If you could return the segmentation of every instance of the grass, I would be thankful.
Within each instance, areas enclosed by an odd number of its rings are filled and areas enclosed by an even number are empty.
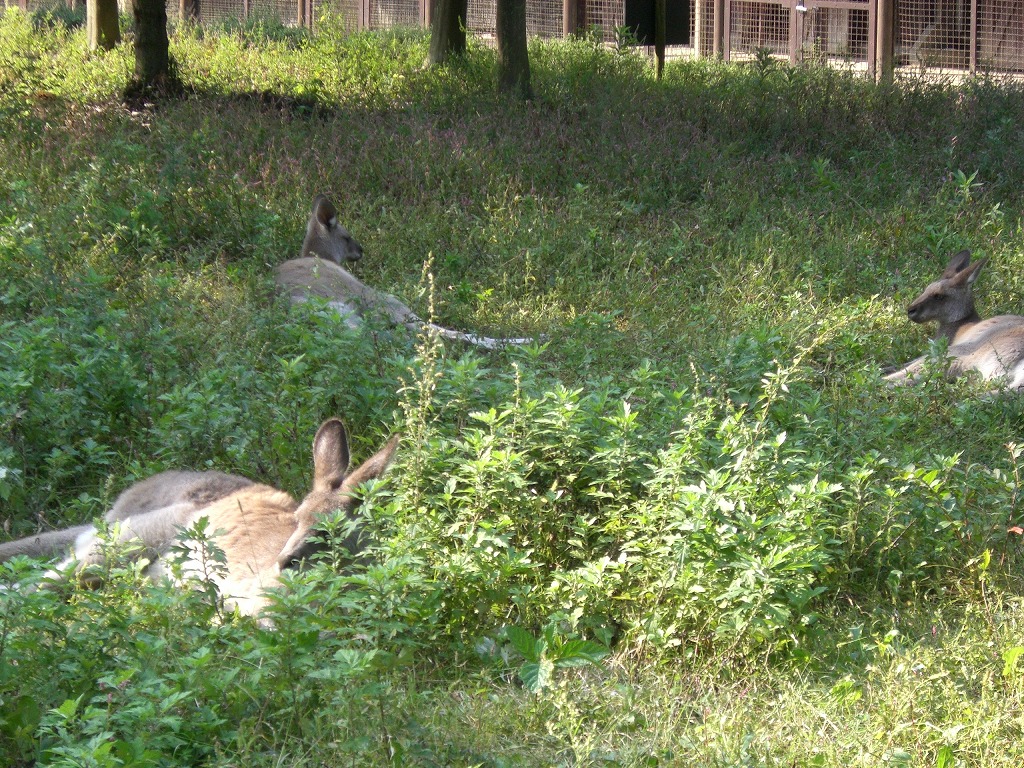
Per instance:
[[[208,596],[141,586],[132,568],[116,570],[107,588],[67,596],[7,588],[0,604],[0,748],[10,765],[575,765],[1019,767],[1022,753],[1019,398],[980,399],[975,383],[934,380],[908,392],[884,390],[878,372],[922,353],[926,332],[907,323],[903,308],[961,247],[991,258],[979,285],[981,314],[1022,312],[1024,97],[1019,85],[986,80],[877,86],[846,72],[771,63],[672,62],[658,83],[647,60],[580,40],[530,44],[535,101],[511,103],[496,95],[494,52],[480,46],[443,70],[423,69],[428,39],[419,31],[344,35],[328,19],[312,34],[262,24],[175,29],[171,44],[189,95],[132,111],[118,100],[131,71],[130,47],[89,54],[81,31],[7,12],[0,20],[0,493],[9,536],[97,518],[129,482],[169,467],[222,468],[302,493],[309,478],[309,441],[323,417],[343,416],[360,459],[394,429],[406,434],[398,466],[364,513],[374,541],[372,563],[301,575],[276,608],[276,632],[239,618],[211,625]],[[492,353],[434,345],[385,328],[349,333],[322,307],[290,309],[272,295],[271,266],[296,254],[315,193],[328,192],[367,254],[355,271],[448,326],[495,335],[537,335],[542,344]],[[512,628],[551,640],[540,667],[583,638],[612,651],[600,666],[556,667],[537,693],[526,688]],[[4,564],[5,584],[32,585],[39,571],[24,562]],[[422,290],[424,262],[433,277],[434,297]]]

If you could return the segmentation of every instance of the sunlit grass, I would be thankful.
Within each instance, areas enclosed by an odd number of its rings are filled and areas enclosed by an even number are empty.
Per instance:
[[[0,520],[11,536],[98,516],[129,481],[172,466],[230,470],[301,493],[308,485],[310,436],[323,417],[344,416],[360,455],[393,430],[408,435],[384,508],[373,514],[384,569],[340,595],[332,610],[298,598],[279,637],[238,621],[208,628],[192,596],[123,586],[63,603],[47,592],[23,593],[0,613],[0,647],[36,648],[0,674],[0,742],[21,760],[100,759],[102,726],[126,744],[145,729],[162,765],[186,748],[206,764],[837,766],[1019,766],[1021,724],[1020,615],[1020,399],[980,400],[971,382],[884,391],[878,371],[921,353],[926,331],[907,322],[903,307],[960,247],[991,258],[978,290],[982,314],[1023,312],[1024,99],[1019,87],[989,83],[877,86],[847,73],[763,63],[674,62],[658,84],[647,59],[580,40],[530,43],[536,100],[508,103],[495,92],[495,52],[481,45],[441,71],[423,68],[428,37],[420,30],[347,36],[327,20],[312,34],[259,21],[219,29],[175,28],[171,46],[189,91],[181,98],[129,110],[119,99],[132,65],[129,43],[110,53],[87,53],[83,34],[7,11],[0,21]],[[367,253],[354,272],[426,313],[423,266],[429,260],[438,322],[491,335],[536,335],[536,346],[485,354],[453,346],[437,350],[391,328],[346,334],[323,308],[289,309],[274,297],[269,276],[274,264],[298,254],[311,199],[325,191]],[[604,669],[562,670],[540,695],[518,686],[516,654],[500,647],[505,623],[610,641],[614,650]],[[92,707],[63,722],[53,709],[81,694]],[[356,640],[338,639],[339,615]]]

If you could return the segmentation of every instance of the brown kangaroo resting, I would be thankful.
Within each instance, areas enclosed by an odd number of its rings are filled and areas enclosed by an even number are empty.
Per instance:
[[[324,195],[318,195],[314,201],[300,257],[280,264],[274,272],[277,288],[295,303],[307,301],[312,297],[324,299],[336,309],[350,327],[358,327],[364,314],[376,313],[392,324],[418,332],[426,328],[445,338],[465,342],[490,349],[512,344],[530,343],[530,338],[491,338],[444,328],[421,319],[407,306],[396,298],[366,285],[343,267],[344,263],[358,261],[363,255],[363,248],[338,221],[336,209]]]
[[[940,278],[926,287],[920,296],[910,304],[907,311],[910,319],[918,324],[936,320],[939,324],[935,339],[947,339],[947,355],[950,359],[946,374],[952,379],[972,371],[976,371],[986,380],[998,382],[1001,388],[1018,391],[1024,388],[1024,317],[1016,315],[1002,315],[982,320],[975,308],[972,287],[987,259],[970,262],[970,252],[965,250],[953,256]],[[913,383],[920,375],[929,358],[922,355],[884,378],[891,384]]]
[[[380,477],[392,462],[399,439],[394,435],[377,453],[349,474],[350,457],[346,430],[339,419],[329,419],[320,426],[313,443],[313,487],[301,503],[283,491],[237,476],[216,472],[163,472],[127,488],[103,518],[109,524],[117,524],[118,541],[141,544],[139,556],[150,560],[146,573],[155,580],[171,575],[167,559],[181,532],[206,517],[217,546],[226,554],[226,572],[212,576],[226,602],[246,614],[257,614],[267,602],[263,590],[275,586],[282,570],[294,567],[316,550],[314,527],[323,516],[337,509],[351,515],[359,502],[352,494],[363,482]],[[87,566],[101,564],[103,556],[95,525],[83,525],[0,544],[0,563],[18,555],[47,558],[71,549],[73,553],[47,574],[58,581],[76,572],[88,580]],[[189,559],[182,568],[186,577],[201,573],[201,563]]]

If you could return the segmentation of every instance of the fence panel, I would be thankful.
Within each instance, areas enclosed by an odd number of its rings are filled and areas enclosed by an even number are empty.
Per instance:
[[[421,24],[420,5],[420,0],[369,0],[369,16],[367,20],[367,26],[371,29],[387,29],[398,26],[413,26]]]
[[[798,44],[797,59],[805,61],[815,61],[821,63],[842,61],[849,64],[862,63],[866,65],[870,58],[871,27],[874,17],[869,0],[806,0],[796,8],[797,36]]]
[[[1024,4],[1019,0],[985,0],[977,10],[977,50],[975,66],[985,71],[1024,72]]]
[[[359,28],[359,0],[314,0],[313,13],[314,22],[328,14],[337,21],[347,32],[356,32]]]
[[[902,0],[896,4],[897,25],[895,52],[897,66],[908,66],[922,70],[965,70],[970,68],[971,48],[971,3],[960,0]]]
[[[467,29],[476,34],[487,36],[494,36],[496,22],[495,17],[495,3],[491,0],[469,0],[467,15]]]
[[[720,25],[724,35],[722,55],[727,59],[751,57],[761,51],[794,60],[866,62],[870,72],[875,58],[875,17],[877,0],[722,0],[724,18],[715,20],[716,0],[681,0],[690,2],[691,44],[671,50],[672,56],[708,56],[714,52],[714,29]],[[1024,74],[1024,0],[897,0],[894,32],[896,65],[909,72],[975,72]],[[275,19],[286,25],[299,25],[329,13],[348,31],[423,24],[423,3],[431,0],[305,0],[301,13],[298,0],[198,0],[198,21],[213,22],[258,17]],[[599,35],[605,42],[614,42],[624,22],[624,0],[571,0],[570,17],[575,19],[577,30]],[[527,0],[527,30],[533,36],[552,38],[564,35],[564,0]],[[467,26],[471,32],[489,39],[495,32],[495,0],[469,0]],[[0,0],[0,8],[19,7],[31,12],[61,5],[75,0]],[[167,0],[168,18],[178,19],[182,0]]]
[[[1024,4],[1017,0],[902,0],[897,5],[896,53],[897,65],[924,72],[961,71],[1024,72]]]
[[[563,0],[526,0],[527,35],[548,38],[554,38],[563,36]],[[488,37],[495,35],[496,19],[495,0],[468,0],[467,29],[472,33]]]
[[[294,26],[298,25],[298,0],[189,0],[190,4],[197,3],[198,7],[197,21],[214,24],[251,18],[259,18],[278,21],[283,25]],[[167,0],[165,8],[169,20],[179,20],[181,16],[181,0]]]
[[[614,41],[617,29],[624,24],[624,3],[620,0],[589,0],[584,5],[578,21],[581,30],[600,35],[602,39],[608,42]]]
[[[778,56],[789,56],[791,52],[792,11],[787,2],[784,6],[783,0],[733,0],[726,5],[726,44],[724,55],[727,61],[738,54],[742,57],[751,56],[762,50]]]
[[[526,4],[527,22],[527,31],[528,35],[546,38],[557,38],[563,36],[563,4],[557,0],[527,0]]]

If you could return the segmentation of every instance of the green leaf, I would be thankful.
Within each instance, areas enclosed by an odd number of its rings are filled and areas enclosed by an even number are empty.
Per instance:
[[[833,686],[830,691],[831,696],[840,704],[852,704],[858,701],[862,698],[862,693],[857,686],[852,680],[847,679],[841,681]]]
[[[73,718],[77,711],[79,705],[81,701],[81,696],[77,699],[66,699],[55,711],[65,719],[69,719]]]
[[[554,668],[554,664],[549,659],[542,659],[536,662],[530,662],[523,665],[519,671],[519,676],[527,689],[534,693],[538,692],[550,685]]]
[[[555,656],[554,661],[555,666],[559,668],[576,667],[589,664],[599,666],[602,659],[608,655],[608,649],[596,642],[584,640],[571,640],[562,645]]]
[[[18,699],[12,720],[19,726],[26,729],[33,729],[39,725],[41,718],[41,711],[39,705],[34,698],[27,696],[23,696]]]
[[[537,648],[537,642],[533,636],[524,629],[514,626],[509,626],[505,628],[506,636],[516,650],[526,659],[530,661],[538,661],[540,654]]]
[[[1002,656],[1004,661],[1003,677],[1008,678],[1013,678],[1016,674],[1017,663],[1022,654],[1024,654],[1024,646],[1015,646],[1003,652]]]

